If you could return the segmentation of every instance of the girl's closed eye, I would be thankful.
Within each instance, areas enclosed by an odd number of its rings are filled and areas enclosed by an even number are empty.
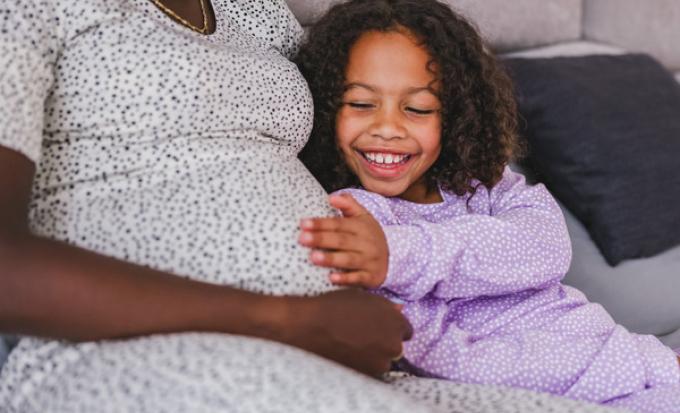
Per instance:
[[[406,111],[413,114],[421,116],[430,115],[437,113],[439,111],[436,109],[426,109],[409,106],[405,108]]]
[[[375,106],[374,104],[366,102],[348,101],[350,102],[345,102],[344,104],[354,109],[364,110],[368,110],[374,108]]]
[[[408,106],[404,108],[404,112],[405,111],[412,114],[422,116],[435,114],[440,111],[437,109],[429,109],[421,107]],[[361,110],[368,110],[373,109],[377,106],[375,104],[366,102],[349,101],[343,103],[351,108]]]

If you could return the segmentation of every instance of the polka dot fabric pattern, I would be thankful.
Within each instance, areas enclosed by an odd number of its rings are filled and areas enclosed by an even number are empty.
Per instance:
[[[438,380],[418,378],[400,373],[391,373],[386,380],[411,398],[437,405],[440,410],[448,412],[480,413],[513,411],[522,412],[540,412],[547,413],[560,412],[609,413],[621,411],[594,404],[588,404],[573,400],[555,397],[545,393],[539,393],[508,388],[508,387],[454,383]]]
[[[653,336],[633,334],[617,324],[600,305],[589,302],[581,292],[559,283],[568,268],[571,255],[569,237],[559,207],[543,185],[527,186],[524,177],[507,168],[500,182],[492,189],[480,187],[472,198],[441,191],[443,202],[434,204],[416,204],[397,198],[388,198],[359,189],[347,189],[340,192],[351,193],[380,223],[385,233],[390,253],[386,280],[377,293],[404,303],[403,312],[414,327],[414,337],[404,345],[404,369],[424,376],[448,379],[456,382],[489,384],[528,389],[596,403],[616,403],[623,406],[653,389],[675,395],[676,407],[668,410],[669,398],[665,396],[648,405],[650,410],[635,411],[680,412],[680,369],[675,353]]]
[[[67,369],[44,379],[39,391],[54,396],[26,398],[19,404],[10,407],[8,411],[25,413],[60,412],[124,412],[157,413],[176,412],[285,413],[296,412],[337,413],[350,411],[384,413],[464,412],[473,413],[536,413],[543,412],[604,413],[616,410],[535,393],[498,387],[465,385],[410,377],[397,373],[386,377],[386,383],[372,379],[300,350],[272,342],[220,335],[191,333],[168,336],[154,336],[132,340],[85,345],[81,350],[82,362],[69,364]],[[75,355],[56,353],[54,346],[41,353],[40,358],[71,357]],[[167,358],[162,364],[148,354],[151,349]],[[59,379],[65,375],[78,380]],[[185,354],[195,355],[189,361]]]
[[[306,251],[296,244],[297,223],[301,217],[331,214],[321,188],[295,157],[310,131],[312,108],[306,83],[286,56],[294,51],[302,31],[282,1],[215,1],[217,32],[205,37],[173,22],[149,0],[88,1],[80,2],[21,2],[5,11],[2,60],[9,65],[5,75],[2,123],[9,126],[0,143],[18,150],[38,163],[30,215],[33,232],[115,257],[194,278],[270,293],[314,294],[330,289],[324,272],[307,264]],[[21,116],[9,112],[19,107]]]
[[[216,21],[216,33],[204,36],[173,22],[149,0],[17,0],[0,4],[0,145],[19,151],[37,165],[30,211],[30,226],[35,233],[118,258],[200,280],[271,294],[317,294],[331,289],[326,272],[307,263],[307,252],[296,244],[299,218],[332,214],[322,188],[296,158],[312,127],[312,101],[304,80],[288,58],[295,51],[302,30],[282,0],[212,0]],[[176,334],[108,342],[74,344],[30,338],[22,339],[0,372],[0,412],[292,412],[438,412],[437,400],[421,402],[389,386],[302,351],[277,344],[244,337],[203,334]],[[443,382],[447,393],[466,399],[467,389]],[[493,412],[540,412],[537,403],[517,409],[512,406]]]

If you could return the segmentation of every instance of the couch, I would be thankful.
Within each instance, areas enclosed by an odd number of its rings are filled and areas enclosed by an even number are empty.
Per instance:
[[[505,57],[545,58],[555,56],[578,56],[592,54],[622,54],[630,51],[650,53],[680,80],[680,48],[676,47],[674,39],[680,38],[680,3],[676,0],[651,0],[644,2],[636,0],[521,0],[510,2],[503,0],[445,0],[474,21],[495,52]],[[607,308],[617,322],[636,332],[656,335],[669,346],[680,349],[680,246],[672,248],[652,257],[627,260],[614,267],[608,264],[591,238],[587,229],[569,209],[562,204],[573,245],[573,262],[564,282],[578,288],[592,300],[600,303]],[[310,25],[334,0],[287,0],[290,7],[303,25]],[[9,346],[0,339],[0,367]],[[532,179],[539,179],[531,169],[517,164]]]
[[[680,50],[677,46],[677,40],[680,36],[680,3],[676,0],[653,0],[642,2],[635,0],[522,0],[509,2],[504,0],[444,0],[476,23],[491,48],[502,58],[543,58],[592,55],[619,55],[631,52],[650,54],[680,81]],[[635,332],[656,335],[671,348],[680,348],[680,246],[676,246],[649,257],[628,259],[614,266],[608,264],[583,223],[561,202],[572,240],[573,252],[572,264],[564,282],[583,291],[590,299],[603,305],[617,322]],[[287,0],[289,5],[303,25],[311,24],[334,0]],[[531,179],[538,180],[532,169],[517,165]],[[680,231],[680,221],[672,226],[667,231]]]

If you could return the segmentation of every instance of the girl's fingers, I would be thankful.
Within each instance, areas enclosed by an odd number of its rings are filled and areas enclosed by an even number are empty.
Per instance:
[[[316,265],[324,267],[335,268],[347,270],[351,270],[359,268],[362,264],[361,256],[357,253],[353,252],[334,252],[314,250],[310,254],[310,260]]]
[[[362,244],[353,234],[341,232],[319,231],[302,231],[299,238],[299,242],[303,245],[310,248],[347,251],[359,251],[358,246]]]
[[[333,284],[337,285],[350,286],[368,286],[370,279],[370,274],[364,271],[351,271],[349,272],[334,272],[330,274],[330,280]]]
[[[335,208],[339,209],[342,213],[344,217],[352,217],[368,213],[366,209],[349,194],[342,193],[344,194],[334,195],[330,196],[329,199],[330,204]]]
[[[359,228],[360,224],[354,220],[343,217],[330,217],[326,218],[313,218],[303,219],[300,223],[300,228],[304,231],[330,231],[339,232],[356,233],[357,229]]]

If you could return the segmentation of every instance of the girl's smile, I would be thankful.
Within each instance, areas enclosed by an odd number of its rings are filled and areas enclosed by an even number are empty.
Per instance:
[[[413,157],[411,154],[379,149],[375,150],[368,149],[364,151],[356,150],[363,158],[363,160],[370,173],[378,178],[384,178],[388,179],[398,176],[406,170]]]
[[[441,150],[440,138],[441,130],[440,103],[436,94],[438,88],[436,74],[431,70],[430,55],[407,30],[386,32],[371,31],[362,35],[351,49],[345,76],[346,81],[343,102],[336,119],[336,132],[337,142],[349,167],[356,175],[365,189],[390,197],[397,196],[413,202],[428,203],[442,201],[438,191],[429,191],[423,176],[437,159]]]

